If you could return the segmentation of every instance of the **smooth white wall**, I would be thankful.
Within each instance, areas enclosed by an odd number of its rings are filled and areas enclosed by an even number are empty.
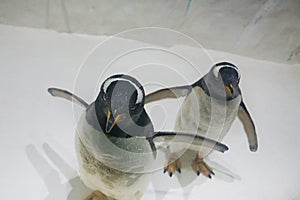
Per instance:
[[[270,0],[264,1],[258,0],[254,1],[244,0],[211,1],[199,0],[162,0],[158,1],[125,0],[90,0],[86,1],[72,0],[46,0],[42,1],[30,0],[26,1],[20,0],[2,0],[0,3],[0,23],[10,25],[36,27],[46,29],[51,29],[64,32],[89,34],[98,35],[112,35],[133,28],[153,26],[173,29],[179,31],[192,37],[208,49],[218,50],[260,59],[284,63],[299,63],[300,41],[300,2],[292,0]],[[190,6],[187,12],[189,1]]]

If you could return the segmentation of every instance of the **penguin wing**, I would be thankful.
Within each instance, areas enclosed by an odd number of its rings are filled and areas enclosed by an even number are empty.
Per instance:
[[[210,148],[212,149],[223,153],[229,149],[226,145],[211,139],[203,137],[198,135],[186,133],[168,132],[164,132],[158,131],[160,132],[156,132],[153,138],[154,143],[159,144],[161,144],[158,146],[163,146],[161,147],[167,146],[172,143],[173,144],[181,144],[188,145],[188,149],[193,149],[197,151],[202,147]]]
[[[249,149],[253,152],[257,151],[258,145],[257,136],[254,123],[243,101],[241,101],[238,111],[238,117],[242,123],[247,136],[249,145]]]
[[[48,88],[48,91],[52,96],[57,97],[63,98],[76,103],[85,108],[87,108],[89,104],[84,101],[84,100],[68,91],[62,89],[54,88]]]
[[[156,101],[168,98],[177,98],[185,96],[190,93],[190,92],[192,89],[192,87],[188,85],[187,86],[183,86],[168,88],[162,89],[151,93],[147,95],[145,100],[145,104]]]

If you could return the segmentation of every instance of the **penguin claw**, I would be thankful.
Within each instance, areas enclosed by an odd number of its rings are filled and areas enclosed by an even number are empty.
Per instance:
[[[196,173],[198,177],[201,173],[204,176],[209,177],[207,178],[212,179],[212,175],[216,175],[215,174],[212,170],[203,160],[203,159],[198,156],[195,156],[197,157],[193,160],[192,167],[193,169]]]
[[[95,191],[93,192],[88,196],[83,200],[107,200],[107,198],[102,192],[98,191]]]
[[[172,155],[171,154],[170,160],[164,168],[164,172],[163,170],[164,173],[168,172],[169,176],[171,177],[175,174],[176,170],[178,173],[181,173],[181,165],[180,160],[176,158],[174,160],[175,155],[176,154]]]

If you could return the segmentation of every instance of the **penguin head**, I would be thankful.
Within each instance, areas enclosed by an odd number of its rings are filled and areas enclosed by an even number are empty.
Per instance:
[[[240,95],[239,83],[240,79],[240,73],[237,67],[231,63],[227,62],[221,62],[214,65],[213,66],[207,75],[206,80],[205,79],[207,86],[208,84],[209,93],[213,96],[220,98],[224,97],[228,100],[234,99],[236,97]]]
[[[137,122],[141,115],[144,108],[145,95],[144,90],[141,84],[134,78],[128,75],[118,74],[110,77],[105,80],[102,85],[98,96],[95,102],[96,112],[97,117],[100,125],[105,134],[111,135],[119,137],[129,137],[121,128],[125,128]]]

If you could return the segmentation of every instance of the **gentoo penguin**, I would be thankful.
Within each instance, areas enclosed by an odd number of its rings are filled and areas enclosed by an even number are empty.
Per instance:
[[[214,145],[214,149],[221,152],[228,150],[228,147],[218,142],[196,135],[171,132],[155,132],[151,121],[144,108],[145,96],[144,90],[141,84],[134,78],[128,75],[118,74],[110,77],[105,80],[95,101],[89,104],[79,97],[65,90],[54,88],[47,89],[51,95],[64,98],[77,103],[85,109],[78,122],[77,130],[75,136],[75,146],[79,169],[80,176],[85,185],[94,191],[92,194],[85,198],[85,200],[103,200],[108,198],[113,199],[132,200],[136,200],[140,199],[149,183],[149,177],[152,171],[151,166],[156,156],[156,148],[165,146],[171,142],[180,144],[187,143],[193,148],[196,149],[203,145]]]
[[[250,151],[255,152],[258,147],[257,136],[254,123],[247,109],[242,97],[241,91],[239,87],[240,77],[240,73],[238,69],[234,64],[227,62],[221,62],[212,66],[209,72],[200,79],[191,85],[181,86],[162,89],[147,95],[145,103],[147,103],[168,98],[174,98],[185,97],[178,114],[175,125],[175,132],[197,132],[197,134],[214,140],[221,141],[228,132],[237,115],[242,123],[248,139]],[[207,177],[211,178],[214,173],[210,167],[203,160],[211,151],[211,149],[200,148],[197,152],[194,152],[193,160],[191,162],[191,166],[198,176],[200,173]],[[169,173],[170,177],[177,171],[181,172],[180,153],[181,147],[179,146],[171,145],[170,148],[172,152],[166,165],[164,171]]]

